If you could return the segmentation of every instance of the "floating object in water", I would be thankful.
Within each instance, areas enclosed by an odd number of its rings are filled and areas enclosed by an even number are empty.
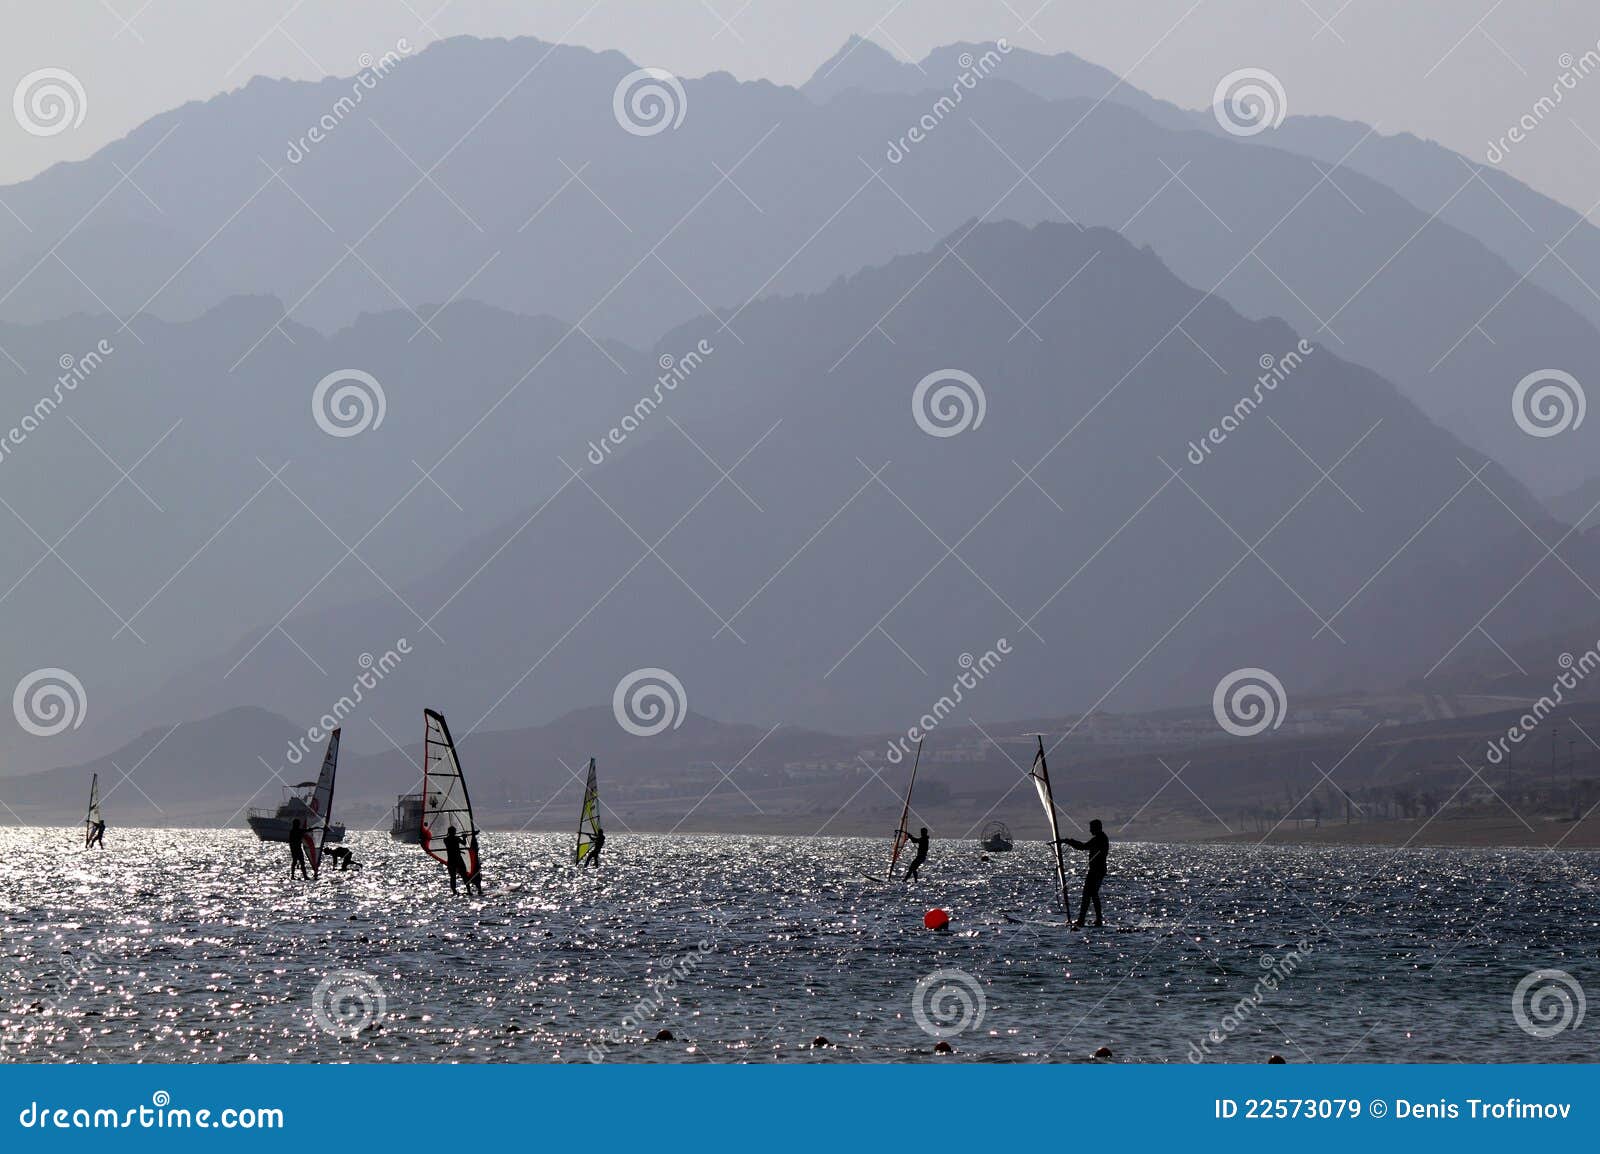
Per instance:
[[[984,829],[981,841],[982,849],[991,852],[1007,852],[1013,849],[1014,843],[1010,830],[1004,822],[998,821],[992,821]]]
[[[833,1044],[824,1036],[819,1035],[812,1040],[811,1045],[812,1048],[829,1048]]]
[[[953,1054],[954,1050],[950,1043],[945,1040],[939,1040],[932,1049],[935,1054]]]
[[[951,919],[947,911],[937,908],[925,913],[923,921],[926,928],[932,930],[943,930],[948,928]]]
[[[659,1030],[655,1037],[655,1041],[675,1041],[675,1036],[670,1029],[664,1029]]]
[[[908,829],[911,800],[923,742],[919,740],[915,759],[906,794],[901,818],[894,837],[888,876],[889,882],[895,880],[895,870],[904,846],[911,840]]]
[[[1274,1054],[1268,1058],[1267,1063],[1270,1064],[1286,1064],[1286,1060],[1282,1055]]]
[[[1110,1059],[1113,1055],[1112,1051],[1107,1046],[1101,1046],[1094,1052],[1093,1057],[1097,1059]]]

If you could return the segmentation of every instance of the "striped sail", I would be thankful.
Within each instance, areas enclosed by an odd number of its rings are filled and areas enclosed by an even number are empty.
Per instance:
[[[478,871],[478,855],[472,847],[477,833],[466,785],[451,736],[444,718],[436,711],[425,709],[424,781],[423,786],[424,803],[421,821],[421,845],[427,853],[441,863],[447,863],[446,836],[452,826],[460,839],[462,856],[471,875]]]
[[[575,865],[582,865],[588,857],[601,833],[600,813],[599,809],[595,759],[591,757],[589,761],[587,781],[579,821],[574,861]]]
[[[86,848],[91,844],[96,825],[102,820],[100,800],[100,794],[98,786],[98,774],[94,773],[92,777],[87,813],[85,821],[86,828],[85,837]]]
[[[302,835],[305,852],[313,872],[318,871],[323,849],[328,837],[341,730],[337,728],[331,732],[320,773],[308,804],[312,815],[307,821]]]

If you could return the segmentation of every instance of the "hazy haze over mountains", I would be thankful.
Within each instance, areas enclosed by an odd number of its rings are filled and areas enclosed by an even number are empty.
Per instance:
[[[1593,480],[1594,425],[1531,438],[1512,416],[1511,391],[1528,373],[1600,362],[1600,234],[1567,208],[1427,142],[1318,118],[1244,140],[1076,58],[954,44],[911,66],[862,41],[847,45],[799,90],[717,74],[683,82],[683,123],[651,136],[627,131],[612,97],[639,61],[565,45],[460,38],[400,61],[318,142],[298,143],[352,86],[264,80],[157,117],[99,154],[4,190],[0,243],[0,395],[19,418],[50,392],[66,358],[97,362],[0,462],[10,532],[0,561],[7,686],[49,666],[77,671],[91,704],[85,725],[44,741],[18,728],[3,735],[11,773],[81,762],[184,721],[184,751],[153,754],[166,773],[226,749],[216,788],[233,789],[403,638],[407,649],[349,723],[350,754],[393,758],[424,702],[446,710],[459,736],[525,729],[606,702],[630,670],[669,668],[695,714],[761,733],[775,723],[848,733],[904,730],[986,651],[1004,656],[972,692],[971,717],[1017,717],[1202,704],[1231,669],[1270,668],[1296,695],[1415,681],[1446,661],[1533,650],[1595,612],[1598,543],[1551,519],[1540,500]],[[353,435],[330,435],[313,409],[317,383],[351,369],[380,382],[383,413]],[[971,375],[983,399],[959,433],[930,436],[912,401],[920,381],[950,370]],[[987,51],[993,60],[953,109],[934,103]],[[638,428],[598,449],[630,413]]]

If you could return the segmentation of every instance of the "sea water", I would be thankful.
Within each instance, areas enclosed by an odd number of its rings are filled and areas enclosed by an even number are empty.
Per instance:
[[[83,851],[78,829],[0,829],[0,1058],[29,1061],[1087,1062],[1103,1046],[1116,1062],[1409,1061],[1584,1061],[1598,1056],[1584,990],[1600,991],[1600,860],[1594,854],[1533,851],[1169,845],[1113,841],[1103,930],[1075,931],[1064,924],[1050,851],[1039,842],[988,855],[974,842],[935,842],[919,883],[883,884],[889,839],[632,835],[614,829],[597,871],[571,867],[572,835],[485,833],[484,896],[451,895],[444,869],[416,848],[368,832],[349,839],[361,867],[308,883],[287,878],[287,849],[236,830],[110,829],[104,851]],[[925,911],[948,910],[950,930],[925,930]]]

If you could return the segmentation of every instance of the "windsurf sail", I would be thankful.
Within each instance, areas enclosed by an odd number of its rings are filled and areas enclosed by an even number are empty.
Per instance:
[[[330,736],[321,770],[308,804],[312,814],[306,821],[302,837],[307,858],[314,873],[319,870],[320,858],[328,836],[341,730],[335,727]]]
[[[430,709],[424,709],[425,729],[423,807],[420,842],[425,852],[441,863],[447,863],[446,836],[452,826],[460,839],[462,855],[471,875],[478,871],[478,853],[475,847],[477,833],[466,785],[448,727],[442,715]]]
[[[1064,854],[1047,766],[1045,751],[1041,735],[1035,735],[1038,740],[1038,749],[1030,773],[1047,816],[1058,882],[1066,915],[1071,918],[1071,908]]]
[[[102,820],[100,800],[100,793],[98,787],[98,773],[93,773],[85,822],[86,828],[86,848],[92,844],[96,826]]]
[[[919,740],[912,773],[908,784],[901,818],[894,838],[888,875],[888,880],[893,881],[897,865],[904,847],[910,839],[908,824],[913,791],[923,743]]]
[[[574,861],[576,865],[583,865],[601,834],[600,814],[599,810],[595,759],[590,757],[587,780],[578,828]]]

